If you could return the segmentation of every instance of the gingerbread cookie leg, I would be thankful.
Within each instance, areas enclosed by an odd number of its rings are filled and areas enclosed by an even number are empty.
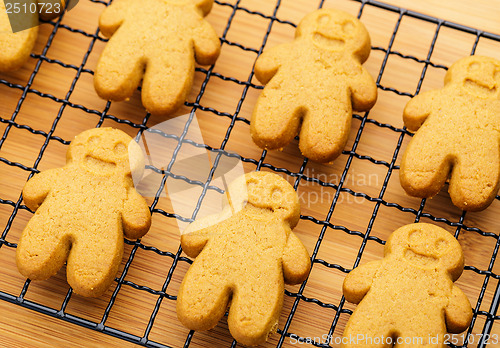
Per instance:
[[[190,267],[181,284],[177,298],[177,315],[179,319],[185,326],[195,330],[206,330],[214,327],[224,314],[227,308],[230,296],[230,288],[226,286],[227,282],[223,277],[223,271],[208,275],[203,267]],[[197,257],[200,253],[208,241],[211,229],[208,227],[217,222],[219,217],[209,216],[194,221],[184,232],[181,236],[181,244],[184,252],[191,257]],[[206,282],[209,275],[211,287],[199,286]],[[228,208],[224,210],[225,217],[232,215]],[[200,256],[199,259],[204,258],[205,262],[209,262],[210,256]]]
[[[72,249],[67,261],[67,281],[76,293],[84,296],[95,297],[99,296],[106,291],[113,281],[118,270],[123,254],[123,236],[120,230],[116,228],[117,222],[113,223],[112,219],[104,223],[96,224],[94,232],[95,236],[92,236],[89,230],[84,236],[78,234],[76,238],[73,235]],[[96,249],[95,245],[98,240],[100,248]]]
[[[429,141],[431,134],[426,134],[427,129],[422,128],[414,137],[408,146],[403,156],[400,171],[400,178],[401,184],[407,193],[414,196],[425,198],[431,197],[437,194],[443,186],[448,177],[453,159],[449,154],[447,147],[447,141],[444,139],[439,143]]]
[[[51,238],[46,238],[46,231],[50,227],[50,219],[46,218],[47,208],[38,210],[49,193],[53,188],[53,184],[57,181],[57,177],[61,173],[61,169],[52,169],[34,175],[25,185],[23,189],[23,196],[25,204],[33,211],[37,211],[27,225],[24,231],[16,251],[16,263],[21,274],[31,279],[46,279],[55,274],[63,265],[69,252],[70,246],[69,240],[62,240],[60,235],[56,235]],[[49,250],[48,254],[44,250]]]
[[[325,94],[322,99],[319,95],[317,102],[308,109],[304,118],[300,134],[300,149],[303,155],[315,161],[322,162],[327,162],[332,160],[339,156],[344,148],[348,139],[351,125],[351,109],[349,104],[341,104],[337,102],[332,98]]]
[[[469,149],[462,151],[454,166],[450,180],[449,194],[454,204],[461,209],[473,211],[483,209],[491,203],[495,197],[499,189],[499,178],[498,174],[500,171],[498,159],[500,157],[498,141],[496,137],[487,136],[483,136],[481,140],[481,146],[475,146],[476,144],[466,142],[463,146]]]
[[[207,273],[205,269],[201,267],[191,267],[184,278],[178,293],[176,309],[178,317],[182,324],[191,329],[196,330],[207,330],[213,328],[224,314],[227,308],[231,291],[227,284],[224,274],[215,272]]]
[[[193,58],[189,59],[183,54],[175,54],[172,52],[166,56],[157,56],[148,61],[146,70],[142,86],[142,101],[145,108],[149,111],[154,110],[155,113],[162,114],[172,113],[182,105],[186,99],[192,85],[195,67]]]
[[[16,263],[20,273],[24,276],[32,280],[45,280],[57,273],[60,268],[64,265],[69,253],[71,244],[69,235],[64,236],[56,234],[53,234],[47,237],[47,229],[50,225],[50,219],[46,213],[48,211],[47,207],[41,207],[28,223],[24,231],[16,251]]]
[[[397,347],[414,348],[421,347],[432,348],[443,348],[443,332],[447,332],[441,317],[434,318],[425,316],[423,313],[412,314],[403,320],[399,317],[399,327],[394,325],[395,319],[386,308],[379,303],[366,301],[360,303],[349,320],[343,335],[343,341],[342,348],[371,348],[392,347],[392,342]],[[356,274],[356,278],[349,281],[347,288],[353,285],[355,286],[349,290],[349,296],[345,295],[348,300],[354,299],[361,301],[360,298],[367,288],[367,284],[355,284],[360,278],[365,282],[369,279],[363,279],[362,277],[366,276],[371,277],[375,267],[379,267],[381,263],[376,261],[360,266],[361,273]],[[360,297],[355,293],[360,289]],[[364,266],[369,266],[367,270]],[[421,323],[426,323],[426,325],[421,325]]]
[[[96,68],[94,79],[94,85],[97,92],[100,97],[107,100],[120,101],[129,98],[134,92],[140,83],[145,65],[145,61],[141,57],[140,53],[124,52],[118,48],[122,45],[119,40],[120,36],[116,35],[107,44]],[[128,47],[133,47],[130,43]]]
[[[382,337],[386,338],[392,336],[389,326],[377,316],[377,320],[372,321],[369,326],[363,324],[366,319],[355,311],[349,320],[349,324],[344,331],[343,336],[342,348],[384,348],[392,346],[387,344],[382,338]],[[365,309],[371,313],[376,309],[367,309],[365,305]],[[358,305],[359,308],[362,305]]]
[[[287,145],[298,133],[304,111],[300,107],[300,103],[295,96],[290,95],[279,89],[272,88],[269,84],[263,91],[259,97],[253,112],[250,127],[252,138],[255,143],[262,148],[271,149],[280,149]]]
[[[236,287],[237,291],[234,292],[228,319],[228,324],[230,332],[235,339],[242,344],[248,346],[253,346],[265,341],[268,335],[276,331],[278,324],[279,312],[276,308],[281,308],[283,301],[283,285],[278,282],[273,281],[273,277],[260,277],[258,285],[252,286],[245,281],[241,285]]]

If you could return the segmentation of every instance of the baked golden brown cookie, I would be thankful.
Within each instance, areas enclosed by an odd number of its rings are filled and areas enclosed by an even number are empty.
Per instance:
[[[11,20],[23,21],[17,24],[28,29],[13,33],[7,10],[6,5],[4,0],[0,0],[0,72],[6,72],[18,69],[27,61],[34,46],[37,38],[38,32],[39,16],[44,19],[48,20],[56,17],[61,14],[65,5],[65,0],[56,1],[52,0],[41,1],[31,0],[17,3],[16,8],[13,7],[15,3],[10,3],[8,9],[9,13],[16,13],[13,11],[22,11],[22,14],[11,18]],[[39,4],[39,11],[33,11],[31,4],[43,3],[45,3],[42,8]]]
[[[299,146],[303,155],[315,161],[324,162],[332,161],[342,153],[348,138],[351,126],[352,110],[367,111],[374,105],[377,97],[377,87],[371,76],[361,65],[368,58],[371,48],[369,35],[363,24],[356,18],[344,12],[332,9],[319,9],[305,16],[297,27],[295,40],[264,51],[255,64],[255,74],[259,81],[266,85],[258,99],[252,115],[251,124],[251,134],[254,142],[263,149],[281,149],[286,145],[300,132],[300,141]]]
[[[392,233],[385,246],[383,259],[362,265],[352,270],[344,280],[343,290],[346,300],[358,304],[344,330],[342,347],[348,348],[363,347],[391,347],[392,343],[402,347],[445,347],[444,341],[446,332],[460,333],[468,327],[472,318],[471,306],[467,297],[453,282],[459,278],[464,268],[464,262],[462,250],[457,240],[445,230],[432,224],[419,223],[403,226]]]
[[[77,136],[70,144],[67,154],[67,163],[64,167],[45,171],[35,175],[26,184],[23,190],[24,203],[35,212],[23,232],[17,248],[16,261],[20,273],[33,280],[42,280],[51,277],[67,262],[67,279],[75,293],[85,296],[98,296],[105,292],[114,279],[123,256],[123,236],[133,240],[142,237],[150,228],[151,216],[147,203],[134,188],[131,173],[139,173],[145,168],[141,149],[129,136],[122,131],[110,128],[99,128],[85,131]]]
[[[229,302],[231,302],[228,319],[229,330],[237,341],[245,345],[257,345],[265,342],[268,336],[277,329],[279,315],[283,304],[284,284],[298,284],[306,279],[310,268],[310,260],[306,248],[291,230],[298,223],[300,216],[300,207],[298,197],[292,186],[284,179],[276,174],[268,172],[252,172],[235,180],[229,187],[227,200],[221,214],[206,217],[192,222],[181,237],[181,246],[188,256],[196,258],[183,279],[177,299],[177,314],[179,319],[187,328],[195,330],[208,330],[215,326],[226,311]]]
[[[203,65],[214,64],[220,52],[220,41],[213,28],[204,18],[211,10],[213,0],[115,0],[100,16],[99,27],[105,37],[111,37],[100,58],[96,69],[94,81],[95,89],[100,97],[107,100],[120,101],[129,98],[142,81],[142,102],[145,108],[153,114],[171,114],[184,103],[193,83],[195,61]]]
[[[412,131],[417,131],[403,155],[400,172],[401,185],[409,195],[423,198],[432,197],[438,193],[449,177],[449,194],[454,204],[461,209],[474,211],[486,208],[494,199],[499,189],[500,175],[500,61],[492,58],[480,56],[471,56],[459,60],[450,67],[446,74],[443,88],[422,93],[410,100],[406,106],[403,117],[406,127]]]

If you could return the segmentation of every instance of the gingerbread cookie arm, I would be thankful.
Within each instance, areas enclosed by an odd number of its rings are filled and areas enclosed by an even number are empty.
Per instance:
[[[193,42],[194,44],[195,58],[198,63],[202,65],[210,65],[214,64],[220,53],[220,42],[219,38],[217,34],[211,25],[205,20],[201,20],[200,25],[196,27],[194,31]]]
[[[371,76],[366,69],[359,65],[361,72],[352,78],[351,87],[351,98],[353,109],[357,111],[367,111],[373,107],[377,99],[377,86],[375,82]]]
[[[212,234],[218,233],[215,225],[219,224],[222,221],[230,217],[232,213],[229,204],[221,213],[207,216],[192,222],[184,231],[181,236],[181,245],[185,253],[189,256],[195,258],[202,251]]]
[[[454,204],[461,209],[472,211],[478,211],[488,207],[495,198],[498,192],[500,184],[500,163],[499,161],[500,155],[498,139],[485,136],[480,143],[467,143],[459,154],[454,162],[451,177],[449,181],[449,194]]]
[[[122,24],[125,18],[126,11],[129,6],[129,0],[119,0],[114,2],[105,9],[101,14],[99,20],[99,28],[104,36],[108,37],[112,36],[115,32]],[[146,4],[143,5],[146,6]]]
[[[290,232],[283,254],[282,260],[282,264],[285,282],[292,285],[302,283],[307,277],[310,270],[310,259],[307,250],[298,237],[292,232]]]
[[[204,230],[200,230],[186,234],[181,235],[181,245],[184,252],[190,257],[194,258],[198,256],[205,246],[209,239],[208,229]]]
[[[151,225],[151,214],[148,205],[142,196],[131,186],[128,190],[127,198],[124,204],[124,208],[122,212],[122,219],[124,234],[129,239],[138,239],[145,235],[148,231]]]
[[[376,273],[381,265],[382,261],[378,260],[377,261],[373,261],[363,265],[359,266],[351,271],[344,280],[343,287],[343,293],[347,301],[357,304],[360,302],[369,290]]]
[[[429,91],[420,94],[412,98],[407,104],[405,108],[403,113],[403,117],[404,123],[407,128],[412,131],[416,131],[419,129],[431,112],[432,105],[434,100],[435,91]]]
[[[57,177],[62,170],[62,167],[57,169],[51,169],[34,175],[25,185],[23,189],[23,198],[25,203],[27,207],[33,211],[36,211],[43,202],[51,190],[53,183],[57,182]]]
[[[123,257],[123,235],[115,226],[103,224],[99,224],[98,232],[90,228],[84,233],[63,236],[63,241],[68,241],[67,245],[72,244],[67,259],[67,263],[66,270],[68,283],[73,289],[75,293],[87,297],[96,297],[100,296],[107,290],[114,280],[119,268],[120,263]],[[56,255],[64,250],[60,243],[58,247],[53,253]],[[94,246],[97,240],[102,247],[102,251]],[[73,240],[70,244],[68,240]]]
[[[209,14],[213,6],[213,0],[193,0],[194,4],[195,2],[195,7],[202,12],[203,16],[205,16]]]
[[[286,58],[289,54],[291,50],[291,43],[286,43],[274,47],[263,52],[258,58],[255,64],[255,74],[258,80],[262,83],[267,84],[276,73],[281,65],[281,60]]]
[[[460,333],[467,329],[472,319],[472,311],[470,302],[466,295],[455,285],[453,285],[451,296],[450,296],[448,305],[445,308],[445,315],[446,325],[448,332],[453,333]]]

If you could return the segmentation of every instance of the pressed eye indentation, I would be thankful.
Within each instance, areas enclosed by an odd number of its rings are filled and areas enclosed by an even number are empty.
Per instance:
[[[88,139],[87,143],[91,146],[97,146],[101,141],[100,137],[98,136],[92,136]]]
[[[322,14],[324,15],[320,15],[317,20],[317,23],[321,25],[326,25],[330,22],[331,18],[330,15],[326,14]]]
[[[342,29],[345,34],[350,35],[354,30],[355,26],[353,22],[351,21],[347,21],[342,24]]]
[[[258,182],[256,180],[252,179],[248,180],[247,181],[247,188],[248,190],[255,189],[257,185]]]
[[[470,71],[476,71],[480,69],[480,63],[476,62],[473,62],[469,64],[468,69]]]
[[[435,247],[438,253],[438,254],[442,254],[447,248],[449,244],[448,241],[445,240],[441,238],[440,238],[436,240],[434,244],[435,244]]]
[[[280,201],[283,197],[283,191],[279,188],[273,188],[271,192],[271,196],[272,200]]]
[[[246,184],[246,194],[249,197],[254,195],[258,188],[258,184],[257,182],[253,180],[248,180]]]
[[[415,242],[420,238],[421,234],[422,234],[420,230],[416,229],[411,231],[410,231],[408,235],[410,243]]]
[[[113,151],[117,156],[121,157],[127,154],[127,149],[126,145],[121,142],[119,143],[117,143],[114,148]]]
[[[495,80],[500,82],[500,70],[496,70],[494,74],[494,78]]]

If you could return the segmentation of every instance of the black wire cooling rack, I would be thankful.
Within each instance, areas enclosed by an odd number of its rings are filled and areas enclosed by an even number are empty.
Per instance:
[[[484,277],[477,301],[473,303],[474,315],[472,323],[467,333],[471,333],[480,318],[485,320],[479,332],[488,335],[499,318],[497,311],[500,299],[500,276],[492,272],[500,245],[499,235],[464,224],[465,211],[456,222],[424,212],[426,200],[421,201],[417,210],[384,200],[390,177],[400,168],[395,164],[404,139],[413,135],[404,128],[400,128],[371,119],[368,114],[352,116],[360,122],[352,147],[343,153],[347,160],[337,184],[328,183],[306,174],[308,163],[306,157],[297,172],[274,166],[266,162],[267,151],[262,151],[260,158],[249,158],[225,150],[235,124],[241,122],[249,124],[249,120],[239,115],[242,105],[250,89],[259,90],[263,87],[252,83],[253,68],[247,80],[242,80],[215,72],[212,67],[207,69],[197,68],[197,72],[205,76],[195,100],[186,104],[192,111],[180,136],[160,132],[163,137],[174,139],[177,143],[167,168],[160,169],[149,166],[148,168],[162,175],[161,184],[151,205],[151,213],[191,222],[196,216],[209,189],[223,192],[210,184],[222,156],[235,157],[259,170],[264,168],[295,177],[295,190],[303,182],[311,182],[334,189],[335,194],[332,199],[329,210],[324,221],[308,215],[300,217],[321,227],[311,258],[313,266],[335,269],[346,274],[351,269],[318,258],[318,251],[328,229],[334,229],[363,238],[353,266],[358,266],[368,241],[384,244],[383,240],[370,234],[380,208],[384,206],[414,215],[415,222],[423,218],[446,224],[454,229],[457,238],[462,231],[474,232],[483,238],[492,238],[496,241],[487,270],[467,264],[465,272],[474,272]],[[126,119],[122,119],[110,113],[110,101],[101,111],[69,101],[82,74],[93,74],[92,70],[84,68],[97,41],[107,41],[98,35],[100,31],[88,32],[62,24],[61,18],[50,23],[53,29],[41,54],[31,54],[36,63],[25,85],[16,84],[0,78],[0,84],[22,92],[12,115],[1,115],[0,122],[7,125],[0,140],[0,150],[15,127],[46,138],[33,164],[27,165],[0,157],[0,161],[11,168],[21,169],[31,176],[36,173],[51,140],[68,146],[70,140],[53,135],[67,108],[76,109],[99,117],[98,128],[108,119],[136,129],[138,136],[149,129],[147,123],[151,115],[147,114],[140,124]],[[137,241],[125,241],[131,248],[127,261],[100,321],[92,321],[67,312],[67,307],[72,298],[72,289],[68,291],[60,307],[53,308],[25,298],[31,287],[28,279],[16,294],[0,291],[0,299],[22,307],[127,341],[150,347],[170,347],[149,338],[150,333],[162,303],[166,301],[175,301],[176,297],[168,292],[174,271],[179,264],[193,262],[181,255],[182,250],[164,251]],[[398,16],[387,47],[371,47],[376,51],[381,51],[384,56],[376,81],[379,89],[409,97],[419,93],[429,67],[447,69],[444,65],[432,63],[431,59],[438,36],[443,28],[476,36],[469,54],[474,54],[481,39],[489,39],[500,44],[500,36],[479,30],[371,0],[353,0],[359,7],[358,17],[362,19],[364,12],[369,6]],[[296,23],[276,16],[282,1],[276,1],[272,16],[241,6],[239,0],[235,4],[218,1],[213,5],[228,8],[230,12],[225,29],[220,39],[222,45],[229,45],[259,55],[264,50],[273,25],[277,23],[296,27]],[[118,294],[125,286],[157,296],[156,303],[149,317],[149,321],[142,337],[111,326],[107,321]],[[351,315],[352,311],[346,308],[343,296],[339,303],[326,303],[303,294],[307,281],[300,286],[296,294],[286,290],[286,295],[292,299],[292,306],[284,325],[278,329],[277,347],[281,347],[288,340],[293,339],[308,346],[329,347],[334,343],[311,341],[289,330],[300,302],[313,303],[320,307],[332,309],[333,313],[327,334],[332,337],[342,314]],[[172,261],[160,291],[124,279],[139,248],[152,251]],[[425,59],[421,59],[392,49],[403,18],[408,18],[435,25],[435,31]],[[202,189],[196,208],[190,217],[185,217],[156,207],[168,178],[183,180]],[[364,232],[353,231],[343,226],[332,224],[330,220],[339,200],[341,192],[375,203],[367,228]],[[215,159],[205,182],[198,181],[170,172],[181,147],[185,144],[206,149],[214,154]],[[387,169],[379,195],[373,197],[365,193],[352,190],[344,185],[352,162],[356,157]],[[227,117],[230,121],[220,148],[215,148],[189,139],[188,132],[194,113],[199,110],[206,111],[216,117]],[[421,74],[414,94],[381,84],[382,76],[386,70],[388,58],[392,55],[421,64]],[[378,160],[356,152],[362,134],[368,124],[389,130],[397,135],[398,139],[390,161]],[[35,94],[50,103],[57,103],[59,109],[50,130],[46,132],[15,121],[22,105],[30,94]],[[227,35],[236,14],[241,11],[269,22],[259,49],[250,48],[227,39]],[[34,79],[38,73],[42,62],[59,65],[65,69],[73,69],[77,73],[63,99],[37,90],[32,87]],[[53,43],[55,33],[65,30],[91,39],[80,65],[75,65],[47,57],[47,52]],[[210,79],[220,79],[244,86],[234,113],[222,112],[200,103]],[[19,212],[29,210],[23,203],[20,192],[17,200],[0,199],[2,209],[13,209],[0,235],[0,248],[15,249],[17,245],[9,240],[9,232]],[[480,309],[489,283],[496,280],[497,284],[488,311]],[[464,342],[463,346],[487,346],[483,337],[479,342]],[[189,332],[184,343],[185,348],[190,345],[195,332]],[[104,7],[108,2],[97,0],[87,0]],[[324,6],[322,1],[310,8]],[[237,346],[237,342],[232,341],[231,347]]]

